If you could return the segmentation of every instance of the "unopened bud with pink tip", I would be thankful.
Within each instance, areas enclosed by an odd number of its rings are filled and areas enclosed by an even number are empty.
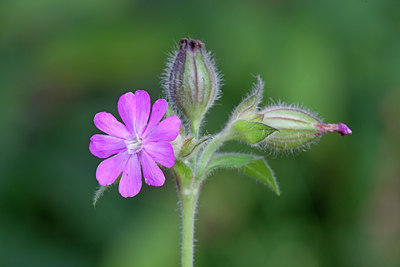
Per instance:
[[[333,124],[325,124],[316,116],[305,110],[297,107],[287,106],[272,106],[264,109],[261,113],[263,116],[263,123],[278,130],[264,141],[270,147],[281,149],[294,149],[301,148],[317,140],[322,134],[333,132],[337,132],[341,135],[353,134],[348,126],[343,123]]]

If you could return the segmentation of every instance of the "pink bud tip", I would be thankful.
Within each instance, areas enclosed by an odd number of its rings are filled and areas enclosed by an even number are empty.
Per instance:
[[[352,134],[352,132],[350,128],[346,125],[343,123],[338,123],[338,133],[342,136],[349,134]]]

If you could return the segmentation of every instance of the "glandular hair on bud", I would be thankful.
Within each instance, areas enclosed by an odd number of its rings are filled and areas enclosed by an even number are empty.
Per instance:
[[[316,116],[305,110],[297,107],[287,106],[272,106],[264,109],[261,113],[263,116],[263,123],[278,130],[278,131],[266,139],[265,141],[268,146],[279,149],[300,149],[305,147],[317,140],[323,134],[331,132],[337,132],[341,135],[351,134],[352,133],[349,127],[342,123],[334,124],[325,124]]]
[[[204,45],[201,41],[195,40],[189,40],[185,38],[180,40],[180,46],[179,50],[175,55],[170,63],[167,71],[166,84],[167,93],[170,99],[178,110],[184,114],[190,124],[195,135],[197,135],[200,124],[206,112],[213,104],[219,93],[219,84],[220,78],[210,54],[205,51]]]

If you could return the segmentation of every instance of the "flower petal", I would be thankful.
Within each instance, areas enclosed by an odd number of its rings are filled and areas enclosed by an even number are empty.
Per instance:
[[[136,115],[136,106],[135,95],[131,92],[129,92],[124,94],[119,98],[117,106],[118,106],[118,111],[121,118],[129,132],[133,134],[134,132],[134,119]]]
[[[143,132],[143,136],[146,136],[160,121],[166,112],[168,105],[167,101],[164,99],[158,99],[153,105],[152,110],[149,121],[146,128],[144,134]]]
[[[165,181],[165,177],[163,173],[152,158],[145,152],[147,151],[143,151],[140,155],[140,160],[143,170],[143,174],[146,184],[153,186],[161,186],[163,185]]]
[[[137,154],[132,154],[128,162],[127,168],[126,169],[122,175],[121,179],[119,183],[119,191],[122,196],[126,198],[128,197],[132,197],[138,194],[140,190],[142,185],[142,181],[140,163]]]
[[[97,128],[105,133],[109,134],[109,135],[121,138],[124,138],[130,135],[130,134],[124,125],[115,118],[112,114],[105,112],[100,112],[95,115],[94,119],[94,123]]]
[[[146,91],[142,90],[138,90],[135,92],[136,104],[135,124],[136,132],[137,134],[141,135],[147,124],[150,112],[151,103],[149,94]]]
[[[146,143],[143,148],[152,159],[156,161],[160,164],[168,168],[171,168],[175,163],[175,161],[174,152],[171,144],[167,142],[149,142],[151,143]]]
[[[97,134],[91,137],[89,147],[90,152],[95,156],[101,158],[106,158],[114,154],[116,154],[127,148],[123,139],[107,135]]]
[[[175,140],[179,133],[181,124],[181,121],[177,116],[173,115],[174,116],[170,116],[162,121],[149,133],[147,137],[145,137],[145,141],[151,142],[156,141],[171,141]]]
[[[129,154],[125,151],[123,151],[116,155],[105,160],[100,163],[96,171],[96,177],[99,183],[104,186],[111,184],[116,180],[121,173],[125,170],[127,162],[129,158]]]

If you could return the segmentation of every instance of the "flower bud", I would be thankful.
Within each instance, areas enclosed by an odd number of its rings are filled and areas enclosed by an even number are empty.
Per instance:
[[[265,140],[266,144],[272,147],[280,149],[293,149],[300,148],[309,144],[318,139],[323,134],[330,132],[338,132],[340,135],[353,134],[349,127],[342,123],[334,124],[323,124],[320,119],[306,111],[302,110],[298,108],[277,106],[269,107],[262,111],[263,116],[264,115],[262,123],[279,130]]]
[[[197,136],[200,124],[204,115],[213,104],[219,92],[219,78],[215,67],[208,53],[205,51],[203,43],[197,40],[188,40],[184,38],[180,42],[180,48],[173,61],[170,65],[168,76],[168,93],[170,98],[178,109],[185,115],[192,127],[192,132]]]

